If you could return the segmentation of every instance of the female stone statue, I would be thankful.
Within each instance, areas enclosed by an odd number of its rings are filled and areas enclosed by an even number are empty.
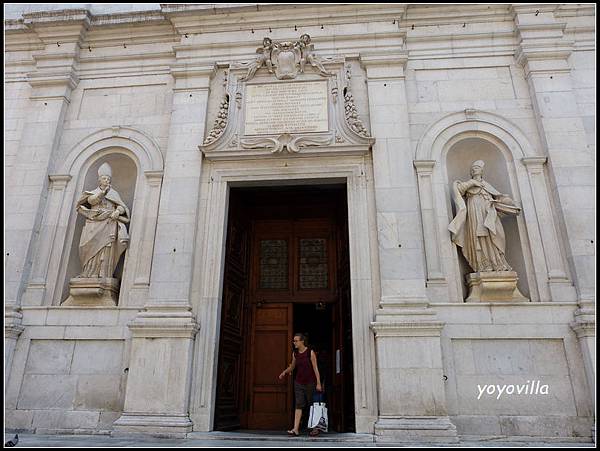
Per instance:
[[[77,211],[87,218],[82,233],[79,248],[79,254],[83,269],[78,278],[112,278],[120,257],[127,247],[129,240],[126,224],[130,222],[130,212],[117,191],[110,186],[112,172],[109,164],[105,163],[98,169],[99,181],[99,187],[92,191],[84,191],[77,203]]]
[[[452,234],[452,241],[458,246],[462,248],[462,253],[474,272],[487,271],[513,271],[505,258],[505,236],[503,227],[498,213],[515,215],[519,214],[520,210],[508,195],[502,194],[482,178],[484,162],[480,160],[473,162],[471,168],[471,179],[465,182],[455,181],[453,185],[453,196],[458,212],[448,228]]]

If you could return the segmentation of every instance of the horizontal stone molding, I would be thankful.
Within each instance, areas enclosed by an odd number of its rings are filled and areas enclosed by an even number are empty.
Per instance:
[[[376,338],[391,337],[441,337],[441,332],[445,325],[445,323],[440,321],[403,321],[401,322],[372,322],[370,326],[373,331],[374,331]]]
[[[596,321],[587,321],[585,322],[574,322],[570,323],[570,327],[575,333],[578,339],[586,337],[596,337]]]
[[[136,318],[128,324],[130,330],[133,338],[186,338],[193,339],[198,331],[200,330],[200,326],[196,321],[189,305],[155,305],[146,305],[146,309],[138,314]]]

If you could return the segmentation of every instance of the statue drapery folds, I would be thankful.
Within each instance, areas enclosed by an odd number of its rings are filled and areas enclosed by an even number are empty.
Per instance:
[[[448,227],[452,235],[452,241],[461,248],[463,254],[473,271],[477,272],[504,271],[513,271],[505,257],[506,241],[504,229],[500,220],[501,215],[517,215],[520,211],[509,196],[501,193],[482,178],[484,162],[479,160],[473,163],[471,167],[471,179],[465,182],[458,180],[453,183],[453,199],[457,209],[456,216]]]

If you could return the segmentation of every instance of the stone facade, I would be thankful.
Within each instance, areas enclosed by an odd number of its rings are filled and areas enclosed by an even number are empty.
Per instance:
[[[5,397],[6,428],[42,432],[146,433],[176,436],[213,429],[223,256],[228,187],[235,183],[343,179],[347,187],[354,359],[356,432],[375,434],[379,441],[456,442],[458,436],[591,437],[595,426],[595,7],[583,4],[373,5],[164,5],[150,11],[101,13],[80,9],[29,12],[5,21]],[[283,133],[267,139],[245,139],[241,135],[243,94],[238,88],[264,39],[295,42],[306,32],[313,41],[300,81],[327,79],[329,118],[335,118],[335,132],[308,139]],[[521,205],[521,214],[504,222],[509,260],[525,300],[467,302],[466,268],[447,228],[453,217],[452,181],[467,179],[474,160],[485,160],[487,181]],[[117,273],[120,283],[118,306],[63,306],[79,264],[77,250],[83,224],[74,209],[79,194],[94,184],[98,167],[107,161],[112,165],[114,184],[131,211],[130,244]],[[516,385],[540,380],[551,393],[496,397],[478,392],[478,385]],[[253,82],[275,77],[263,64],[252,74]]]

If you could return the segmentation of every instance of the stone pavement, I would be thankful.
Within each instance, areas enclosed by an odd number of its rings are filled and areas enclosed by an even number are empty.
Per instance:
[[[471,439],[463,440],[458,444],[450,444],[444,445],[423,443],[418,445],[383,443],[375,443],[372,435],[364,434],[324,434],[320,437],[314,438],[305,435],[295,438],[288,438],[285,433],[277,432],[264,433],[248,432],[212,432],[208,433],[192,433],[185,439],[156,438],[147,436],[129,436],[113,437],[106,435],[48,435],[20,433],[18,447],[180,447],[258,447],[262,448],[281,447],[376,447],[419,446],[428,447],[432,446],[459,447],[595,447],[594,443],[577,441],[577,438],[570,441],[513,441],[500,437],[483,440],[475,440]],[[12,438],[15,434],[5,433],[5,441]]]

